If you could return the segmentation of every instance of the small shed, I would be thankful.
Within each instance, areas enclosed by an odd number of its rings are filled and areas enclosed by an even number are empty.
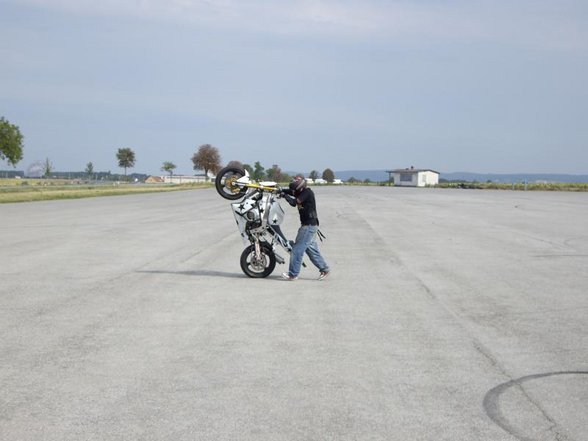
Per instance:
[[[145,181],[145,183],[161,183],[165,182],[163,178],[158,176],[149,176]]]
[[[391,170],[386,172],[394,176],[394,186],[405,186],[418,187],[433,186],[439,184],[439,172],[429,169],[417,169],[413,167],[408,168]]]

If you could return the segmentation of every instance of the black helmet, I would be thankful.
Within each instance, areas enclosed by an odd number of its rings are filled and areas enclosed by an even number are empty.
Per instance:
[[[299,175],[294,178],[294,179],[289,185],[289,189],[292,191],[296,192],[300,192],[305,188],[307,187],[307,183],[305,178]]]

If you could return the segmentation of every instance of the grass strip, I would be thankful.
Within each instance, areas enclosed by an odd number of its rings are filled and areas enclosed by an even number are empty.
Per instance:
[[[87,185],[75,186],[77,185],[55,187],[51,186],[42,187],[38,186],[25,186],[0,188],[0,203],[11,203],[55,200],[124,195],[188,190],[200,188],[210,188],[211,184],[202,184],[154,185],[150,184],[146,185],[120,184],[122,185]]]

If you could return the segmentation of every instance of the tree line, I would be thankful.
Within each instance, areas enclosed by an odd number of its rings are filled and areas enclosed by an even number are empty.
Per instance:
[[[0,117],[0,159],[5,160],[14,167],[23,158],[24,138],[20,131],[19,127],[11,123],[3,117]],[[222,167],[222,161],[218,148],[210,144],[204,144],[199,146],[191,158],[194,170],[204,170],[205,177],[211,172],[215,175]],[[235,166],[243,168],[248,171],[251,177],[256,180],[269,180],[277,182],[288,182],[293,177],[283,171],[279,165],[275,164],[266,169],[258,160],[252,165],[242,163],[236,160],[228,161],[227,166]],[[116,158],[119,167],[124,169],[125,179],[127,176],[127,170],[133,168],[136,163],[136,156],[133,149],[126,147],[117,149]],[[30,166],[27,175],[49,177],[54,169],[52,162],[47,157],[44,162],[36,162]],[[317,170],[312,170],[307,177],[314,180],[321,178],[330,183],[334,181],[335,177],[334,172],[329,167],[320,174]],[[171,161],[164,161],[160,170],[169,173],[171,178],[177,166]],[[94,166],[91,161],[86,164],[85,172],[90,179],[95,175]]]
[[[225,165],[228,167],[239,167],[245,169],[253,179],[258,181],[267,180],[278,182],[288,182],[294,177],[284,172],[278,164],[274,164],[270,167],[266,169],[258,160],[252,165],[235,160],[231,160]],[[200,169],[205,170],[205,175],[210,171],[216,174],[222,167],[222,163],[220,154],[217,148],[209,144],[206,144],[199,147],[197,151],[192,158],[194,169]],[[321,176],[317,170],[312,170],[307,176],[314,180],[320,177],[330,183],[334,181],[335,175],[332,169],[328,168],[323,171]],[[304,175],[304,173],[295,173],[298,174]]]

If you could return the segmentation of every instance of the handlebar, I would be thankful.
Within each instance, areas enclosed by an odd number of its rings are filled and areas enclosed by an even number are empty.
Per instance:
[[[281,192],[281,187],[277,186],[264,186],[258,183],[248,183],[244,185],[246,188],[257,189],[257,190],[274,192],[278,193]]]

